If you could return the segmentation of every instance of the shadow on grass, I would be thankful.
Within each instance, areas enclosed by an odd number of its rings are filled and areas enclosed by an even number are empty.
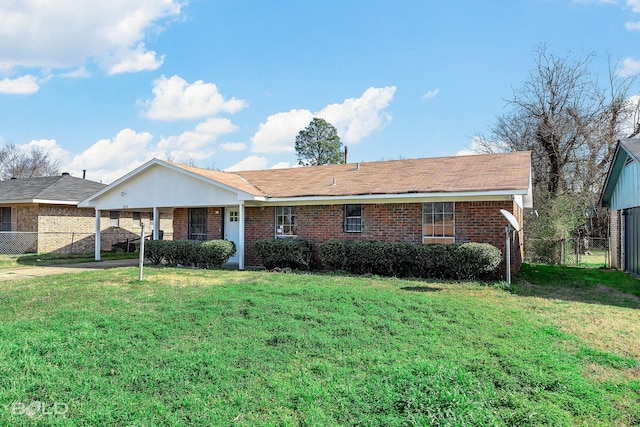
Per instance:
[[[401,289],[406,291],[419,292],[435,292],[443,290],[440,288],[431,287],[427,286],[410,286],[408,287],[402,287]]]
[[[618,270],[543,265],[533,264],[523,264],[512,285],[512,292],[517,295],[598,304],[640,309],[640,279]]]
[[[18,257],[15,262],[21,266],[59,266],[67,264],[89,263],[95,261],[94,254],[26,254]],[[100,258],[104,261],[117,260],[138,259],[139,253],[102,253]]]

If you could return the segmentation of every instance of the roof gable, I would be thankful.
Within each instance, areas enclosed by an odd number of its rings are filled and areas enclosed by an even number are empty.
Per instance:
[[[604,207],[611,207],[611,203],[614,196],[617,184],[626,165],[631,161],[640,166],[640,138],[624,139],[619,140],[613,155],[605,181],[601,192],[599,204]]]

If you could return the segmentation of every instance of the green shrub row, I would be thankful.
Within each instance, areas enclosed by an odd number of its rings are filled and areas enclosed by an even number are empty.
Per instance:
[[[145,242],[145,258],[154,264],[166,263],[164,264],[174,267],[180,265],[184,266],[210,269],[211,268],[218,268],[230,259],[236,252],[236,248],[233,242],[225,240],[195,241],[191,240],[151,240]]]
[[[333,240],[322,243],[319,247],[319,254],[323,265],[333,270],[341,270],[354,274],[373,274],[385,276],[431,278],[464,280],[489,277],[496,272],[502,260],[502,255],[499,249],[487,243],[441,244],[428,245],[407,243],[395,243],[372,241],[343,241]]]
[[[254,255],[258,257],[264,267],[268,269],[289,267],[295,269],[308,269],[311,261],[312,247],[311,243],[302,239],[297,239],[285,238],[283,239],[277,239],[261,240],[254,242],[252,248]]]

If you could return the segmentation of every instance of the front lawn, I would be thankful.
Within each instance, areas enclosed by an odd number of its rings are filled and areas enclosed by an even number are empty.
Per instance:
[[[145,281],[137,282],[137,268],[120,268],[0,283],[0,406],[0,425],[323,425],[630,425],[640,423],[640,304],[638,296],[608,287],[606,279],[572,300],[567,296],[579,286],[562,291],[535,284],[535,266],[527,266],[508,292],[500,286],[306,274],[145,268]]]

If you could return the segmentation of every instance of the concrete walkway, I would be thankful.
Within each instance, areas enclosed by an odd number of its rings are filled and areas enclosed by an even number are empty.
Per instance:
[[[29,266],[0,270],[0,282],[5,281],[15,280],[52,275],[86,271],[101,269],[105,269],[121,267],[136,266],[140,265],[138,259],[124,259],[120,260],[111,260],[95,262],[59,265],[43,266]]]

